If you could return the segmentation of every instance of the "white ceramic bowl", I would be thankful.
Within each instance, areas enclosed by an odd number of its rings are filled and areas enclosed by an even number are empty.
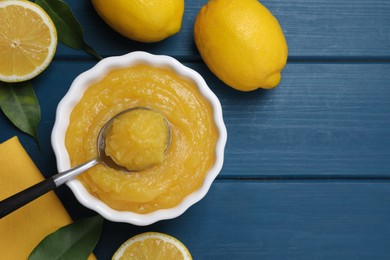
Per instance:
[[[133,52],[126,55],[106,58],[102,60],[92,68],[78,76],[73,82],[69,90],[57,107],[55,124],[52,133],[51,140],[56,158],[58,171],[61,172],[71,168],[68,152],[65,147],[65,135],[69,122],[69,118],[74,106],[78,103],[86,89],[91,85],[103,79],[109,72],[118,68],[128,67],[140,63],[158,67],[170,68],[182,77],[190,79],[196,84],[200,92],[211,104],[213,111],[213,115],[219,134],[216,146],[216,159],[214,164],[207,174],[201,187],[197,190],[186,197],[180,204],[173,208],[159,210],[146,214],[140,214],[132,212],[114,210],[104,203],[89,193],[84,187],[79,180],[75,179],[67,182],[67,184],[81,204],[97,212],[110,221],[129,223],[142,226],[151,224],[158,221],[177,217],[183,213],[191,206],[203,198],[208,191],[212,183],[219,173],[223,164],[224,154],[224,150],[227,138],[227,134],[222,115],[222,109],[219,100],[210,89],[202,77],[195,71],[185,66],[170,56],[154,55],[144,52]]]

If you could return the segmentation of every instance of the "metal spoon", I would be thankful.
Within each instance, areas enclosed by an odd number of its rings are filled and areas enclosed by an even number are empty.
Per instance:
[[[127,173],[132,172],[126,168],[115,163],[111,158],[105,154],[105,137],[114,120],[125,113],[129,113],[133,111],[141,109],[148,110],[152,110],[158,113],[157,111],[146,107],[135,107],[123,111],[116,115],[106,122],[100,131],[97,139],[98,157],[74,168],[57,174],[18,193],[4,200],[0,201],[0,219],[21,207],[72,179],[82,173],[96,165],[101,163],[113,169],[122,171]],[[168,134],[167,147],[166,145],[165,153],[168,149],[171,141],[171,132],[168,120],[164,117],[167,128]]]

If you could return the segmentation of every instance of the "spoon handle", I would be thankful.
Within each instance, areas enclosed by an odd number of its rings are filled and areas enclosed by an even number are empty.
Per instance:
[[[0,201],[0,219],[41,196],[65,183],[66,182],[71,179],[99,163],[101,162],[97,159],[94,159],[74,168],[67,171],[61,172],[34,185],[4,200]]]
[[[53,176],[53,179],[57,187],[58,187],[63,184],[70,180],[89,169],[96,165],[100,163],[99,159],[96,158],[89,161],[69,170],[61,172]]]
[[[52,176],[49,178],[44,180],[6,199],[0,202],[0,219],[28,203],[43,195],[57,187]]]

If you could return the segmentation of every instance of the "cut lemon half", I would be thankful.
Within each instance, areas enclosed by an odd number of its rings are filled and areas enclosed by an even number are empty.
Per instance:
[[[135,236],[131,238],[121,245],[115,253],[112,258],[112,260],[125,260],[129,259],[136,260],[140,259],[145,260],[191,260],[192,256],[188,250],[180,241],[173,237],[162,233],[154,232],[147,232]]]
[[[57,34],[56,29],[52,21],[46,12],[40,7],[32,2],[14,0],[16,1],[0,1],[0,81],[9,82],[18,82],[28,80],[36,76],[44,70],[50,63],[55,53],[57,44]]]

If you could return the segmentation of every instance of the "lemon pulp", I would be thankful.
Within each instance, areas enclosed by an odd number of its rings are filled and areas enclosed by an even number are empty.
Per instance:
[[[184,244],[175,238],[166,234],[161,233],[157,232],[147,232],[135,236],[131,238],[121,245],[115,253],[112,258],[112,260],[140,259],[164,259],[187,260],[191,260],[192,258],[191,254]]]
[[[49,16],[37,5],[28,1],[0,1],[0,81],[11,82],[16,82],[28,80],[36,76],[40,73],[48,66],[54,55],[57,44],[57,36],[56,29]]]

